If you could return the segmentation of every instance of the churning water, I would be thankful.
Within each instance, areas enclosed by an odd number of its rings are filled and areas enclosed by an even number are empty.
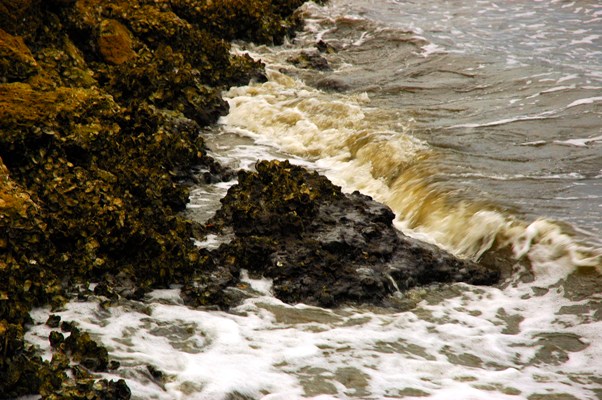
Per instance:
[[[407,234],[438,244],[459,256],[504,265],[507,277],[499,287],[476,287],[464,284],[413,290],[405,294],[407,311],[350,307],[333,310],[281,303],[270,294],[270,281],[246,279],[257,295],[230,312],[189,309],[181,303],[178,288],[153,292],[143,303],[126,301],[105,311],[95,302],[71,302],[59,313],[65,320],[74,320],[98,338],[123,366],[109,378],[125,377],[136,399],[383,399],[387,398],[464,399],[598,399],[602,397],[602,63],[602,4],[596,1],[333,0],[325,7],[308,4],[303,9],[308,26],[295,42],[278,47],[238,47],[268,64],[269,81],[227,91],[231,112],[207,136],[217,159],[235,168],[251,168],[258,158],[285,158],[325,174],[345,191],[359,190],[390,206],[397,214],[396,226]],[[192,195],[190,217],[204,221],[215,211],[229,184],[198,188]],[[314,44],[321,40],[330,46],[323,54],[331,69],[318,71],[287,63],[302,51],[318,54]],[[37,324],[28,334],[29,341],[48,349],[47,309],[33,312]],[[210,237],[199,246],[216,246],[221,238]],[[162,371],[162,379],[150,372]]]

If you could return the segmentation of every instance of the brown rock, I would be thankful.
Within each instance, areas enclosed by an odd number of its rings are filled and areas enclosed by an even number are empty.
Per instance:
[[[3,136],[3,141],[9,141],[27,135],[26,131],[38,131],[33,126],[50,128],[60,130],[59,124],[56,120],[59,115],[68,115],[72,118],[77,118],[78,115],[85,113],[88,108],[100,105],[108,108],[107,113],[112,111],[111,107],[116,107],[109,96],[100,94],[97,90],[93,89],[70,88],[60,87],[54,90],[38,91],[28,84],[22,83],[12,83],[10,84],[0,84],[0,132]]]
[[[4,82],[23,81],[38,72],[38,66],[29,49],[25,44],[22,38],[18,36],[12,36],[0,28],[0,82]]]
[[[129,30],[118,21],[110,19],[107,20],[103,20],[100,25],[100,35],[98,41],[99,50],[106,62],[118,65],[129,61],[134,58],[136,54],[132,49],[132,41]]]
[[[0,226],[4,226],[7,221],[11,224],[15,224],[20,219],[29,217],[28,209],[32,207],[36,207],[31,200],[29,195],[10,179],[8,171],[1,158],[0,160]],[[2,244],[6,244],[6,240],[0,237],[0,248],[6,247]]]

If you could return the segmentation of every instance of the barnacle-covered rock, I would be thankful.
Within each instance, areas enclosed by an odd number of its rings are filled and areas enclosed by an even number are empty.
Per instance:
[[[291,33],[294,28],[299,28],[300,20],[292,15],[294,9],[303,4],[303,0],[287,0],[283,1],[261,0],[254,1],[238,0],[205,1],[183,0],[170,0],[171,5],[174,10],[185,18],[229,40],[240,39],[262,43],[280,43],[287,33]]]
[[[0,280],[0,320],[5,320],[11,323],[23,324],[29,320],[28,311],[34,305],[55,301],[60,301],[61,285],[52,271],[46,271],[44,267],[50,248],[47,244],[47,225],[42,215],[40,206],[33,201],[29,192],[12,180],[6,167],[0,158],[0,271],[5,278]]]
[[[0,82],[4,82],[23,81],[38,72],[38,66],[30,51],[21,37],[11,35],[0,28]]]
[[[175,52],[169,45],[161,45],[154,52],[143,55],[133,62],[116,68],[109,82],[109,88],[118,101],[126,103],[130,108],[138,113],[138,108],[152,105],[158,108],[176,111],[204,126],[215,121],[229,110],[227,104],[222,98],[219,89],[202,83],[199,71],[192,68],[185,61],[181,53]]]
[[[7,30],[12,33],[23,23],[24,19],[30,12],[33,0],[0,0],[0,27]]]
[[[128,400],[132,395],[124,380],[110,381],[105,379],[97,380],[92,373],[106,371],[109,366],[107,349],[93,341],[89,334],[81,331],[71,323],[63,323],[62,326],[71,334],[65,339],[62,333],[55,331],[51,332],[49,337],[53,350],[51,362],[45,362],[40,366],[36,377],[39,386],[38,390],[43,399],[71,399],[75,400],[86,399]]]
[[[113,19],[106,19],[101,22],[98,43],[99,50],[106,62],[113,64],[122,64],[134,58],[136,55],[132,48],[132,42],[130,32],[120,22]]]
[[[3,354],[0,358],[0,392],[4,398],[18,397],[24,394],[33,393],[37,392],[40,385],[39,371],[43,366],[43,362],[40,356],[35,354],[34,350],[25,346],[23,336],[23,327],[19,324],[11,324],[4,320],[0,320],[0,354]]]
[[[0,275],[0,393],[3,398],[37,393],[44,399],[127,399],[131,395],[124,381],[112,382],[96,379],[90,372],[114,368],[105,349],[88,335],[64,323],[65,333],[54,331],[49,338],[54,353],[51,361],[42,361],[34,349],[25,346],[23,333],[32,307],[47,305],[57,308],[76,291],[74,286],[97,282],[95,293],[113,300],[121,296],[140,299],[148,289],[180,282],[202,305],[221,303],[220,289],[237,281],[236,270],[219,274],[210,273],[213,258],[197,249],[191,237],[202,229],[180,215],[188,200],[188,188],[184,183],[194,180],[192,169],[207,171],[203,178],[208,183],[230,178],[232,174],[207,156],[200,129],[227,113],[227,104],[221,97],[222,90],[230,85],[265,79],[262,64],[245,54],[231,55],[229,40],[237,37],[260,42],[279,41],[299,19],[291,15],[301,0],[263,0],[256,2],[221,0],[214,2],[175,0],[0,0]]]
[[[391,304],[395,293],[418,285],[461,281],[476,284],[494,284],[499,278],[499,272],[466,260],[459,259],[436,247],[405,236],[391,225],[395,215],[389,208],[358,192],[344,194],[326,178],[286,162],[262,161],[256,165],[257,172],[239,172],[239,184],[232,187],[222,201],[223,205],[212,222],[217,227],[231,227],[237,235],[232,242],[221,246],[215,253],[218,267],[233,271],[233,266],[273,279],[273,292],[281,300],[292,303],[301,302],[323,306],[333,306],[343,303]]]
[[[98,372],[107,371],[109,364],[109,360],[108,353],[105,347],[99,345],[92,339],[88,333],[82,332],[77,327],[72,327],[70,330],[70,335],[61,342],[61,350],[70,355],[76,361],[90,370]]]

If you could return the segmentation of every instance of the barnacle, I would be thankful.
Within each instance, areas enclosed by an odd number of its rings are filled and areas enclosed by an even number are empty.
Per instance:
[[[97,294],[113,300],[122,296],[140,298],[146,290],[176,282],[185,284],[202,273],[212,261],[207,255],[201,255],[190,239],[199,228],[179,214],[188,201],[188,187],[181,182],[190,178],[192,166],[207,167],[207,181],[227,179],[232,175],[207,155],[200,127],[213,123],[228,110],[220,92],[227,86],[263,79],[263,65],[247,55],[231,55],[229,40],[237,38],[265,43],[279,42],[299,18],[291,16],[302,0],[234,0],[206,1],[174,0],[148,1],[0,0],[0,202],[0,340],[0,393],[8,397],[39,393],[45,399],[127,399],[131,395],[124,381],[97,380],[86,372],[114,368],[105,349],[73,324],[61,323],[65,333],[54,331],[49,337],[54,353],[51,362],[44,361],[23,341],[23,330],[32,307],[47,304],[58,309],[75,290],[73,285],[97,281]],[[300,216],[311,211],[312,189],[300,187],[297,194],[287,200],[285,209]],[[219,287],[213,286],[198,294],[204,303],[219,302]],[[59,325],[56,316],[47,323],[55,329]]]

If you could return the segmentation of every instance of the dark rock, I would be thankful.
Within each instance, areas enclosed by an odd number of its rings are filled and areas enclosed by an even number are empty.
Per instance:
[[[319,40],[315,45],[316,49],[321,53],[328,53],[330,54],[335,53],[338,51],[335,47],[330,44],[323,41],[324,40]]]
[[[55,328],[59,327],[61,319],[62,318],[58,315],[53,314],[49,316],[46,322],[46,325],[51,328]]]
[[[21,25],[22,26],[24,20],[31,11],[33,0],[0,0],[0,27],[12,33]]]
[[[274,294],[283,301],[291,303],[300,302],[330,307],[345,303],[365,303],[386,305],[390,296],[418,285],[426,285],[436,282],[465,282],[475,284],[492,284],[497,282],[500,273],[466,260],[461,260],[434,246],[405,236],[392,226],[394,215],[389,208],[358,192],[344,194],[326,178],[286,162],[262,161],[256,165],[257,172],[239,172],[239,185],[233,186],[222,201],[223,205],[212,222],[217,227],[231,227],[236,235],[234,240],[214,251],[219,265],[230,270],[244,268],[256,275],[272,278]],[[218,286],[225,286],[227,282],[221,282]]]
[[[56,331],[52,331],[49,336],[49,340],[52,348],[56,348],[61,345],[64,341],[64,335],[60,332]]]
[[[171,5],[175,12],[190,21],[200,26],[204,26],[209,30],[216,32],[219,36],[229,40],[240,39],[258,43],[271,44],[281,44],[286,34],[291,35],[295,30],[300,28],[302,24],[300,17],[293,12],[303,4],[304,0],[261,0],[251,1],[237,0],[225,2],[209,1],[200,3],[193,0],[171,0]]]
[[[313,69],[323,71],[327,71],[331,69],[327,60],[322,55],[318,54],[320,53],[303,51],[298,54],[287,59],[288,62],[300,68],[307,69]]]
[[[334,77],[325,77],[315,82],[316,88],[327,91],[342,92],[349,90],[350,86],[341,79]]]

